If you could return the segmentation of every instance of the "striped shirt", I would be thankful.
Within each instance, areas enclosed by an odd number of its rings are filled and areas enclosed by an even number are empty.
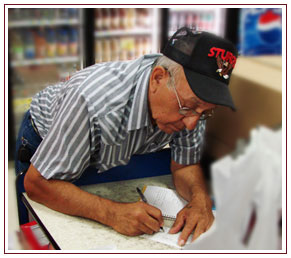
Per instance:
[[[185,165],[198,163],[200,159],[205,129],[205,122],[200,121],[192,132],[186,129],[180,132],[169,135],[163,132],[156,126],[152,125],[148,108],[148,88],[150,75],[153,63],[161,55],[151,54],[132,61],[119,62],[111,62],[93,65],[74,74],[68,81],[48,87],[34,96],[30,108],[31,115],[43,140],[31,160],[36,169],[47,179],[58,179],[73,181],[79,178],[88,166],[95,166],[98,173],[103,172],[115,166],[126,165],[133,154],[143,154],[161,150],[166,144],[170,143],[172,160]]]

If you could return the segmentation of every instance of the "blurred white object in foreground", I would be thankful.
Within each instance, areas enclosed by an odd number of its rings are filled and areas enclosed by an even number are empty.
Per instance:
[[[216,162],[212,166],[212,185],[217,209],[215,222],[213,226],[193,243],[185,247],[185,249],[214,250],[272,250],[281,249],[281,233],[280,224],[282,204],[282,131],[273,131],[264,127],[259,127],[251,131],[251,135],[249,143],[238,157],[234,158],[230,155]]]

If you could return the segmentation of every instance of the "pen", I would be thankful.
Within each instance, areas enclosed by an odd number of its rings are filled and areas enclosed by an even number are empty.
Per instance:
[[[141,199],[144,203],[148,203],[147,199],[146,198],[142,192],[137,186],[136,189]],[[160,227],[160,228],[164,233],[164,231],[163,227]]]

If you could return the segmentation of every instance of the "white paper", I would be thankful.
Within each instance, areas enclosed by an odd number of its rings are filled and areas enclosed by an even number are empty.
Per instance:
[[[183,208],[184,208],[187,203],[182,197],[180,197],[176,191],[171,189],[161,187],[153,186],[147,186],[144,195],[147,199],[148,203],[160,209],[163,215],[163,216],[167,217],[176,218],[177,213]]]
[[[175,234],[170,234],[167,232],[171,229],[167,227],[162,227],[164,228],[164,232],[161,231],[156,233],[152,235],[146,235],[148,234],[142,235],[142,237],[158,242],[181,249],[182,247],[178,245],[178,240],[181,233],[182,232],[179,232]],[[191,241],[193,234],[191,234],[188,239],[187,244],[191,243]]]
[[[148,234],[143,235],[143,237],[154,241],[162,243],[179,248],[181,249],[182,247],[178,245],[178,240],[181,233],[181,231],[175,234],[170,234],[168,233],[170,229],[169,227],[163,227],[164,231],[160,231],[152,235],[146,235]],[[193,232],[189,237],[185,245],[192,243]],[[206,233],[203,233],[195,240],[196,242],[199,238],[203,238],[205,234]],[[216,211],[214,210],[212,210],[214,217],[216,216]],[[212,225],[211,228],[213,227]]]

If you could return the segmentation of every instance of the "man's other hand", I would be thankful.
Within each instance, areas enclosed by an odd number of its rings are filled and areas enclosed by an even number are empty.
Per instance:
[[[207,231],[211,226],[214,220],[214,218],[211,207],[211,201],[206,194],[201,198],[195,198],[190,201],[177,215],[177,217],[172,227],[168,233],[174,234],[182,230],[182,232],[179,237],[178,244],[181,246],[185,245],[190,235],[194,232],[192,239],[192,243],[196,239],[203,233]]]

